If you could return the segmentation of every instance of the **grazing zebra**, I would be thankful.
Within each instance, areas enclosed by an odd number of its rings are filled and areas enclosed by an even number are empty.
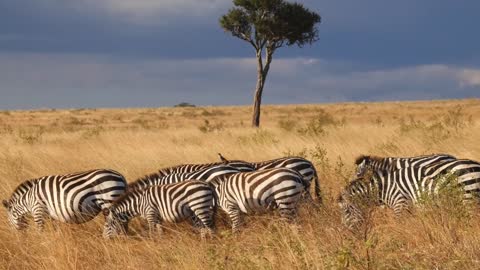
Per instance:
[[[128,189],[138,189],[145,188],[152,185],[159,185],[175,183],[192,179],[199,180],[207,181],[213,178],[221,175],[242,172],[239,169],[228,165],[219,165],[215,166],[209,167],[192,172],[186,173],[174,173],[166,175],[160,173],[156,173],[142,177],[128,185]]]
[[[273,209],[278,208],[281,216],[290,220],[296,216],[297,204],[304,190],[303,177],[297,172],[293,170],[285,168],[275,168],[260,171],[236,173],[237,174],[219,176],[208,182],[214,187],[219,206],[228,214],[232,222],[232,231],[237,231],[242,222],[241,213],[248,214],[259,212],[265,212]]]
[[[127,184],[124,177],[119,173],[115,171],[106,169],[98,169],[87,171],[64,175],[58,175],[46,176],[23,182],[15,189],[9,201],[3,200],[4,207],[8,209],[8,219],[10,224],[17,229],[22,229],[27,227],[26,217],[27,213],[32,215],[35,223],[41,231],[44,227],[44,220],[47,215],[54,219],[68,223],[81,223],[86,222],[92,219],[103,209],[109,208],[113,201],[125,192]]]
[[[356,199],[373,195],[377,199],[378,203],[386,205],[394,210],[397,215],[411,204],[417,204],[424,195],[430,196],[437,194],[445,185],[449,175],[455,176],[457,184],[463,189],[463,197],[465,200],[478,199],[480,194],[480,163],[470,160],[447,160],[422,167],[410,167],[399,169],[393,171],[383,170],[373,170],[370,180],[359,178],[350,183],[340,195],[339,200],[339,205],[342,211],[343,221],[348,227],[353,227],[363,220],[363,215]],[[378,191],[372,194],[372,190]]]
[[[224,161],[215,163],[195,164],[184,164],[160,169],[157,173],[160,176],[166,176],[170,174],[179,173],[189,173],[217,166],[224,165],[228,165],[232,167],[236,168],[241,171],[251,171],[255,169],[252,164],[241,160],[233,160],[229,161]]]
[[[446,154],[433,154],[429,155],[424,155],[412,157],[384,157],[368,156],[362,155],[358,157],[355,161],[357,167],[356,172],[357,177],[362,177],[367,170],[367,168],[371,168],[374,170],[387,170],[392,171],[398,169],[410,167],[421,167],[428,166],[432,164],[444,161],[452,160],[456,160],[456,157]]]
[[[129,191],[115,202],[111,208],[102,210],[106,220],[103,235],[106,239],[119,234],[126,234],[128,229],[128,223],[131,218],[139,216],[147,220],[151,232],[156,231],[162,232],[161,222],[179,222],[192,217],[196,222],[195,226],[201,227],[202,238],[204,237],[205,231],[211,233],[213,228],[214,204],[214,193],[211,187],[206,182],[194,180],[179,183],[156,186],[151,186],[145,189],[137,189]]]
[[[313,164],[308,160],[304,158],[300,157],[283,157],[276,159],[258,162],[251,162],[255,170],[264,170],[274,168],[288,168],[298,172],[303,176],[305,186],[307,190],[309,189],[312,181],[313,180],[315,184],[314,189],[314,193],[320,203],[322,200],[320,192],[320,188],[318,176],[317,172]],[[223,157],[219,152],[220,159],[224,160],[228,160]]]

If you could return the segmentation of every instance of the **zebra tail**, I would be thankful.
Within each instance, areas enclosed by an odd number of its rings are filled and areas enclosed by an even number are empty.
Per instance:
[[[217,210],[219,206],[218,199],[218,197],[216,193],[215,189],[211,188],[213,189],[213,201],[212,218],[212,224],[213,230],[216,230],[216,224],[217,214]]]
[[[320,190],[319,179],[317,172],[317,171],[313,165],[312,165],[314,169],[314,193],[319,204],[323,204]]]

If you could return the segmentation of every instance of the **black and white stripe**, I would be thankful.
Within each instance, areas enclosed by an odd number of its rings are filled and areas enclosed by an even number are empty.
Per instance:
[[[193,172],[185,173],[174,173],[166,175],[162,173],[157,173],[145,176],[133,182],[128,184],[128,189],[140,189],[145,188],[152,185],[159,185],[175,183],[193,179],[198,180],[207,181],[212,179],[215,177],[223,175],[241,172],[239,169],[228,165],[216,165],[218,166],[209,167],[199,170]]]
[[[179,222],[191,218],[197,222],[196,226],[202,228],[202,238],[206,231],[211,233],[213,228],[214,204],[214,193],[211,187],[207,183],[195,180],[158,186],[151,186],[145,189],[137,189],[129,191],[123,196],[116,201],[112,207],[103,211],[106,218],[103,235],[107,238],[123,233],[127,233],[129,219],[139,216],[147,220],[151,231],[162,231],[161,226],[162,222]]]
[[[228,214],[232,222],[232,230],[236,231],[242,222],[242,213],[246,214],[250,214],[258,212],[265,212],[273,209],[278,208],[281,216],[291,220],[296,216],[297,208],[297,204],[304,190],[303,177],[297,172],[293,170],[285,168],[276,168],[258,171],[238,173],[230,175],[226,175],[218,177],[210,181],[215,190],[219,206]]]
[[[393,171],[393,170],[411,167],[423,167],[431,165],[440,162],[452,160],[456,160],[456,157],[446,154],[432,154],[428,155],[423,155],[411,157],[387,157],[367,156],[363,155],[359,157],[355,160],[356,167],[356,173],[357,177],[362,177],[367,170],[367,169]]]
[[[303,176],[305,186],[308,191],[313,180],[315,184],[314,189],[314,194],[321,203],[321,195],[319,181],[317,172],[312,162],[304,158],[300,157],[291,156],[289,157],[285,157],[264,161],[254,162],[250,162],[255,170],[263,170],[275,168],[288,168],[298,172],[299,174]],[[218,155],[223,162],[228,160],[219,153]]]
[[[88,171],[64,175],[52,175],[26,181],[21,184],[17,187],[8,201],[4,199],[3,204],[8,210],[8,221],[17,229],[21,229],[27,226],[25,216],[30,213],[33,217],[34,221],[41,230],[44,226],[44,219],[48,216],[59,221],[69,223],[82,223],[91,220],[103,209],[109,208],[113,201],[125,192],[127,184],[124,177],[119,173],[115,171],[106,169],[99,169]]]
[[[287,168],[296,171],[303,176],[307,190],[308,190],[313,180],[315,184],[314,189],[314,194],[321,203],[321,195],[319,181],[317,172],[312,162],[304,158],[300,157],[283,157],[276,159],[252,163],[256,171],[257,170],[264,170],[274,168]]]
[[[251,163],[240,160],[233,160],[229,161],[225,161],[213,163],[197,164],[183,164],[175,166],[160,169],[157,173],[160,176],[166,176],[172,174],[185,173],[189,173],[193,172],[223,165],[227,165],[235,168],[241,171],[253,171],[255,168]]]
[[[376,190],[375,196],[377,196],[378,202],[386,205],[393,209],[396,214],[407,207],[411,204],[416,205],[425,195],[429,196],[438,194],[442,187],[444,187],[450,175],[456,178],[456,184],[463,189],[463,198],[466,200],[478,199],[480,194],[480,163],[470,160],[443,160],[445,161],[429,164],[431,165],[420,167],[410,167],[394,170],[374,170],[370,181],[359,179],[355,180],[344,190],[340,196],[339,202],[343,212],[343,219],[346,224],[351,227],[355,223],[361,221],[363,218],[358,206],[351,198],[354,197],[371,195],[371,190]]]

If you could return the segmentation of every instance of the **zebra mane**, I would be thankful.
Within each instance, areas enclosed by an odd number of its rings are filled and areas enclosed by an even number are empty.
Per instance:
[[[285,156],[287,157],[282,157],[268,160],[255,162],[251,162],[252,165],[253,163],[256,167],[269,163],[284,159],[288,158],[292,158],[305,159],[304,157],[296,156]],[[230,162],[234,162],[233,159],[232,161],[228,161]],[[238,161],[242,161],[240,160],[235,160]]]
[[[381,157],[373,155],[359,155],[355,160],[355,165],[359,165],[360,164],[365,160],[381,162],[382,161],[386,158],[382,157]]]
[[[118,205],[119,203],[123,202],[126,198],[134,195],[139,193],[141,190],[145,190],[143,189],[127,189],[124,193],[115,199],[112,203],[110,208],[112,209]]]
[[[16,199],[27,192],[27,191],[39,181],[39,178],[34,178],[36,179],[30,179],[25,181],[21,183],[16,187],[12,193],[11,199]]]
[[[128,190],[133,188],[135,189],[139,188],[137,186],[141,183],[147,182],[150,180],[161,178],[165,176],[166,175],[162,172],[161,171],[154,173],[143,176],[130,183],[128,183],[127,188]],[[138,188],[135,188],[136,187]]]

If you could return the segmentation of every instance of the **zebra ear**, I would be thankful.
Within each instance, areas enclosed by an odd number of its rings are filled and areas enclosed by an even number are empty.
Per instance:
[[[110,214],[110,210],[107,208],[106,208],[102,210],[102,212],[105,217],[109,215]]]
[[[7,200],[3,200],[2,203],[4,207],[8,209],[9,208],[9,204]]]
[[[355,163],[356,165],[360,165],[363,162],[368,162],[370,158],[370,157],[365,155],[361,155],[359,156],[355,159]]]

